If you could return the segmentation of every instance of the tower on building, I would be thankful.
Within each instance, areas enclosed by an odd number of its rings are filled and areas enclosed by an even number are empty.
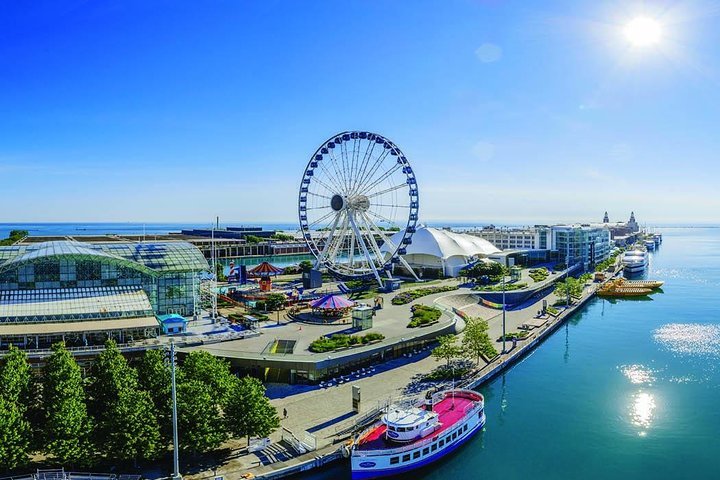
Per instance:
[[[609,219],[608,212],[606,211],[603,218],[603,223],[609,223]]]
[[[631,212],[631,215],[629,220],[627,224],[628,229],[632,232],[635,232],[639,231],[639,226],[635,219],[634,212]]]

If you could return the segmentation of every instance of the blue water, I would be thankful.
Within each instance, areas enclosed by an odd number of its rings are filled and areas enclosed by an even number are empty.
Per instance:
[[[702,229],[663,229],[664,243],[651,256],[650,278],[665,280],[664,292],[653,295],[651,300],[594,301],[523,360],[481,390],[486,399],[487,429],[450,457],[413,475],[417,479],[450,479],[473,478],[496,479],[693,479],[720,478],[720,311],[720,229]],[[307,476],[314,479],[349,478],[348,464],[340,464]]]

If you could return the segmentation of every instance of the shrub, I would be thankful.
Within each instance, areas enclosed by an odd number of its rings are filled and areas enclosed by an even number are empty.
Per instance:
[[[546,279],[550,274],[550,272],[545,267],[541,267],[543,268],[529,270],[529,276],[536,282],[540,282]]]
[[[407,326],[410,328],[414,328],[434,323],[441,317],[442,313],[438,308],[418,304],[412,307],[412,316],[411,320]]]
[[[381,340],[385,338],[383,334],[373,332],[363,335],[334,334],[328,337],[321,337],[311,343],[309,347],[309,351],[316,353],[322,353],[361,344],[365,344],[377,340]]]
[[[518,332],[509,332],[505,334],[505,340],[511,340],[514,338],[518,338],[516,339],[521,340],[529,336],[529,332],[527,331],[522,331]],[[502,341],[503,337],[502,334],[498,339],[498,341]]]
[[[446,292],[456,290],[460,287],[456,286],[435,286],[433,287],[425,287],[406,291],[398,294],[392,298],[391,303],[394,305],[403,305],[411,302],[421,297],[437,293]]]

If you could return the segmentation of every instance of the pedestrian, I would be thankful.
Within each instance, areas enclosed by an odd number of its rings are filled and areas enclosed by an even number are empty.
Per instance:
[[[287,419],[288,417],[288,413],[286,408],[284,408],[283,411],[283,415],[284,419]]]

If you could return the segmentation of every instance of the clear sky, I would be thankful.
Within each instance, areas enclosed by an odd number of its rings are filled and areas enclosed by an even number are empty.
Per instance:
[[[646,2],[590,0],[285,1],[37,1],[3,2],[0,8],[0,221],[210,221],[216,214],[226,221],[295,221],[298,184],[306,162],[320,143],[338,131],[359,129],[380,132],[401,146],[417,173],[421,199],[421,220],[518,222],[599,221],[607,209],[612,220],[625,220],[633,209],[641,223],[717,222],[720,209],[720,133],[720,6],[715,2],[673,0]],[[641,48],[630,43],[622,28],[637,16],[654,18],[663,28],[657,44]]]

